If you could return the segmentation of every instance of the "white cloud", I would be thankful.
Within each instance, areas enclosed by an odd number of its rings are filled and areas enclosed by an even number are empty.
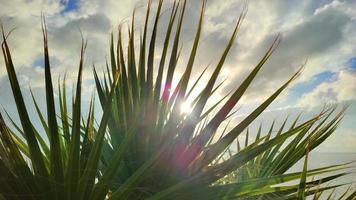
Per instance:
[[[310,92],[302,96],[299,102],[299,105],[305,107],[316,106],[320,105],[324,103],[336,103],[345,102],[349,101],[356,100],[356,72],[349,70],[342,70],[337,74],[336,80],[329,82],[322,83]]]

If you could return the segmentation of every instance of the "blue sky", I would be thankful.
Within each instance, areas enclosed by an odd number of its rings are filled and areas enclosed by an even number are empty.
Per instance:
[[[346,65],[347,65],[347,67],[353,70],[356,70],[356,57],[353,57],[349,59]]]
[[[318,151],[356,152],[356,100],[356,37],[356,12],[356,2],[351,0],[293,0],[289,1],[279,0],[250,0],[249,10],[235,45],[230,54],[222,74],[222,79],[226,77],[229,79],[216,97],[222,96],[239,83],[257,62],[277,34],[281,34],[282,42],[277,50],[264,67],[239,106],[243,108],[239,115],[246,114],[269,95],[285,81],[306,61],[306,66],[301,77],[294,82],[260,119],[267,125],[271,118],[279,120],[288,114],[296,114],[302,111],[308,116],[316,113],[326,104],[351,104],[343,123],[334,135]],[[40,16],[42,12],[46,15],[49,29],[49,43],[54,75],[61,76],[67,73],[69,80],[74,79],[77,68],[80,42],[79,28],[89,42],[86,57],[85,82],[84,95],[88,97],[93,93],[93,82],[90,68],[93,62],[98,66],[103,66],[108,52],[109,33],[120,23],[127,23],[130,18],[133,8],[137,7],[137,28],[142,24],[145,0],[63,0],[59,1],[49,0],[14,1],[0,0],[0,17],[6,28],[17,27],[9,39],[23,91],[27,93],[30,84],[40,101],[44,102],[43,89],[43,72],[42,43],[40,27]],[[207,64],[216,62],[232,30],[233,25],[241,10],[242,0],[215,0],[208,3],[204,25],[204,32],[194,73],[201,71]],[[186,61],[195,28],[200,1],[190,0],[182,36],[183,51],[181,58],[182,64]],[[15,111],[4,67],[0,67],[0,103],[6,110]],[[164,9],[168,9],[172,0],[166,0]],[[162,44],[163,38],[159,36],[158,43]],[[0,57],[0,66],[4,62]]]
[[[77,0],[64,0],[62,1],[61,2],[61,3],[64,7],[61,11],[62,14],[66,14],[65,13],[73,11],[74,13],[78,8],[78,4]]]
[[[313,90],[319,85],[326,82],[332,82],[334,78],[337,73],[335,72],[327,71],[323,71],[325,72],[322,72],[313,76],[312,78],[307,81],[302,82],[298,84],[292,88],[292,93],[294,96],[294,98],[308,93]]]

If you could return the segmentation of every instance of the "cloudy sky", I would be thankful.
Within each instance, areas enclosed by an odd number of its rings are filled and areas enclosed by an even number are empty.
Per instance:
[[[288,115],[303,113],[305,117],[319,112],[325,104],[351,105],[342,125],[330,139],[317,150],[325,152],[356,152],[356,11],[356,1],[350,0],[341,1],[333,0],[268,0],[248,0],[248,13],[240,31],[235,45],[231,52],[221,75],[221,79],[228,79],[218,95],[222,96],[232,89],[236,87],[258,61],[276,36],[281,33],[282,42],[249,89],[242,102],[239,106],[240,110],[235,119],[238,120],[274,91],[296,71],[303,63],[307,63],[301,77],[294,82],[266,112],[258,121],[267,126],[274,119],[281,121]],[[80,30],[89,41],[86,59],[84,95],[88,97],[93,93],[93,83],[91,69],[93,63],[97,66],[102,66],[108,54],[109,35],[121,23],[128,23],[133,9],[137,7],[137,32],[141,29],[146,0],[11,0],[0,0],[0,18],[6,30],[16,28],[10,37],[9,41],[20,82],[29,105],[31,105],[28,90],[30,86],[40,102],[44,102],[42,40],[40,20],[41,12],[47,17],[51,61],[55,78],[66,73],[69,79],[74,79],[77,69],[80,44]],[[215,64],[228,40],[236,20],[241,12],[244,0],[210,0],[207,7],[203,35],[194,72],[196,74],[209,64]],[[185,61],[195,32],[201,1],[191,0],[188,4],[182,38],[182,55],[181,64]],[[10,114],[15,112],[3,59],[1,56],[0,61],[0,103]],[[162,24],[163,27],[170,5],[170,0],[165,0]],[[158,41],[161,45],[164,32],[160,31]]]

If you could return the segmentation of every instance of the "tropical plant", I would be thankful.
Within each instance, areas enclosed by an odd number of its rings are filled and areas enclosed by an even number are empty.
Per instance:
[[[47,112],[47,121],[42,113],[33,94],[32,98],[40,121],[45,131],[43,133],[35,128],[26,107],[19,85],[7,40],[8,34],[2,31],[3,38],[2,49],[8,76],[20,119],[20,125],[8,115],[8,122],[0,114],[0,199],[147,199],[151,200],[166,199],[301,199],[313,195],[316,200],[324,191],[342,186],[324,184],[347,174],[345,170],[349,169],[348,163],[315,169],[307,169],[308,153],[317,147],[333,133],[341,121],[346,109],[328,108],[310,119],[300,123],[296,118],[289,127],[287,118],[278,128],[274,122],[266,133],[260,128],[254,141],[249,144],[248,128],[292,81],[301,73],[301,68],[268,98],[240,122],[235,124],[230,129],[227,122],[234,113],[233,109],[267,60],[278,46],[281,37],[277,36],[265,54],[238,88],[211,106],[207,103],[222,84],[216,82],[246,14],[246,8],[239,17],[224,51],[205,86],[200,91],[197,85],[207,68],[200,75],[191,85],[190,81],[201,35],[206,1],[203,0],[197,29],[187,63],[177,85],[173,84],[178,75],[176,71],[179,54],[180,36],[187,4],[185,0],[173,2],[167,27],[159,27],[162,12],[163,0],[159,0],[151,32],[148,33],[152,2],[148,3],[143,31],[140,35],[140,45],[135,45],[135,12],[128,33],[127,53],[125,47],[120,25],[115,49],[114,34],[111,35],[110,62],[106,67],[104,78],[100,78],[94,67],[94,76],[98,96],[103,113],[100,119],[94,119],[96,108],[94,98],[91,100],[86,120],[82,117],[83,111],[81,91],[82,85],[83,56],[87,45],[82,39],[81,54],[76,89],[72,98],[67,97],[65,78],[58,82],[58,100],[56,104],[50,68],[46,24],[42,24],[44,43],[44,60]],[[165,36],[159,63],[155,65],[157,32],[159,28],[166,28]],[[288,169],[305,156],[303,171],[289,174]],[[181,105],[191,101],[192,111],[187,113],[181,111]],[[350,188],[341,198],[350,200],[356,195]],[[244,149],[240,146],[239,136],[247,130]],[[148,35],[152,36],[146,48]],[[67,104],[72,99],[71,110]],[[294,180],[300,183],[287,183]],[[199,95],[193,95],[196,90]]]

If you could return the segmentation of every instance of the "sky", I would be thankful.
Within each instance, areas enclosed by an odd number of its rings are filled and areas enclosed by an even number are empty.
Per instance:
[[[300,113],[306,118],[318,113],[326,105],[350,105],[343,122],[335,133],[316,150],[322,152],[356,152],[356,11],[356,1],[348,0],[343,1],[333,0],[268,0],[249,0],[247,15],[221,74],[219,80],[228,79],[215,98],[219,98],[236,87],[258,62],[276,36],[280,34],[282,39],[281,43],[255,80],[238,106],[239,110],[232,121],[236,123],[276,90],[284,82],[296,72],[301,65],[307,63],[302,74],[266,111],[253,126],[257,127],[261,123],[267,127],[273,119],[280,122],[288,115],[296,115]],[[111,31],[116,31],[119,24],[128,24],[133,10],[137,8],[137,31],[141,30],[147,0],[11,0],[0,0],[0,18],[6,30],[15,29],[9,38],[9,42],[22,89],[27,104],[32,106],[29,94],[30,86],[40,104],[45,106],[44,86],[43,53],[40,17],[42,12],[46,17],[49,33],[49,42],[52,70],[55,80],[66,73],[69,81],[74,80],[78,69],[79,53],[81,39],[80,32],[88,39],[88,44],[84,74],[84,104],[87,105],[94,88],[91,65],[103,66],[108,55],[108,48]],[[215,65],[228,40],[245,1],[235,0],[209,0],[204,21],[202,37],[193,73],[196,77],[208,64]],[[189,0],[182,33],[182,52],[180,64],[187,60],[196,27],[201,1],[197,0]],[[16,110],[6,74],[3,58],[0,57],[0,105],[16,119]],[[165,0],[161,28],[165,25],[171,4],[171,0]],[[163,28],[158,31],[158,52],[163,43]],[[35,119],[34,110],[30,108],[30,113]],[[202,84],[209,78],[205,75]]]

